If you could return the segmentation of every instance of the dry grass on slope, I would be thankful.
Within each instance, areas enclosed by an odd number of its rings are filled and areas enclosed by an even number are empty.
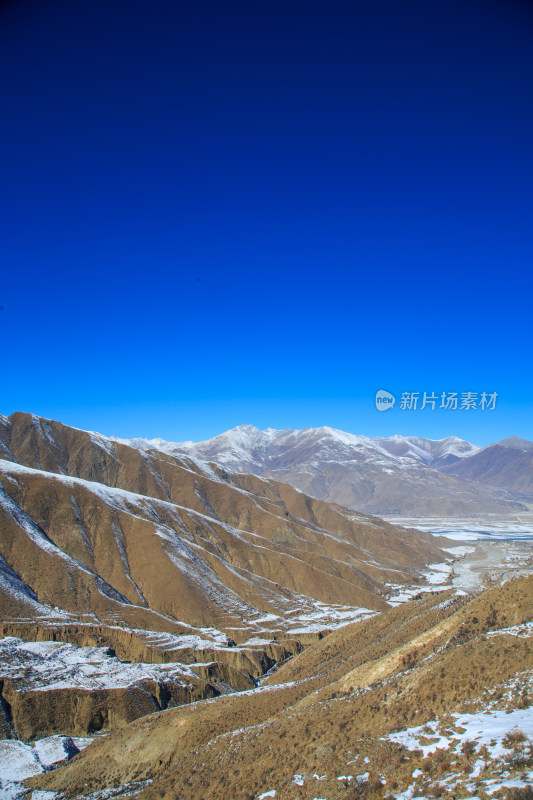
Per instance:
[[[533,667],[533,641],[529,636],[515,637],[497,630],[532,619],[533,579],[522,578],[466,602],[431,596],[332,634],[287,664],[275,677],[299,676],[295,682],[203,703],[150,717],[96,743],[64,769],[39,779],[39,787],[63,790],[69,798],[86,791],[143,779],[154,779],[140,797],[221,800],[256,797],[260,791],[277,790],[276,800],[307,797],[306,789],[293,783],[293,774],[324,775],[334,781],[336,794],[316,792],[308,797],[354,798],[355,785],[336,781],[342,775],[355,774],[349,763],[365,751],[370,775],[387,775],[402,785],[405,755],[399,745],[378,742],[379,737],[453,712],[475,710],[499,701],[515,707],[529,703],[519,682],[509,696],[503,696],[501,685]],[[413,632],[426,640],[395,661],[395,667],[370,685],[352,689],[354,671],[377,667],[409,646]],[[377,798],[388,794],[384,783],[370,788]],[[352,637],[359,639],[361,650],[358,656]],[[343,655],[342,640],[348,644]]]
[[[319,676],[322,684],[331,683],[346,675],[348,664],[352,669],[370,662],[374,662],[398,648],[409,643],[422,632],[433,627],[456,612],[465,602],[465,597],[455,597],[455,591],[435,593],[423,593],[416,599],[359,623],[345,627],[333,632],[318,643],[284,665],[267,680],[268,685]]]

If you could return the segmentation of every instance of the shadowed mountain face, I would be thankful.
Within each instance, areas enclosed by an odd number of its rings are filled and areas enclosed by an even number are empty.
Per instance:
[[[133,446],[146,450],[153,448],[174,455],[187,455],[215,463],[235,472],[251,472],[268,478],[286,482],[315,497],[373,514],[420,516],[457,516],[478,513],[504,513],[522,508],[520,501],[506,493],[507,486],[479,485],[442,472],[450,472],[465,459],[476,457],[480,449],[454,436],[439,440],[395,436],[387,438],[356,436],[327,427],[279,431],[271,429],[261,431],[250,425],[243,425],[204,442],[167,443],[162,440],[130,440]]]
[[[294,615],[317,612],[316,602],[377,610],[385,608],[386,584],[411,580],[417,569],[444,557],[430,535],[401,529],[306,496],[289,486],[248,475],[238,475],[156,451],[147,452],[25,413],[2,419],[0,494],[1,553],[0,576],[4,619],[62,617],[109,624],[115,620],[134,628],[181,633],[190,626],[213,626],[239,641],[262,629],[290,630],[303,627]]]
[[[497,487],[506,490],[526,499],[533,499],[533,442],[516,437],[509,437],[486,447],[471,455],[451,465],[442,468],[444,472],[462,480],[472,481],[485,486]]]

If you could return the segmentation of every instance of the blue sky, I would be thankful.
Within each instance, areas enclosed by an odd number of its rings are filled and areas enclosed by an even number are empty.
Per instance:
[[[437,438],[454,433],[481,444],[514,434],[533,439],[531,352],[533,129],[533,5],[525,0],[435,0],[307,3],[287,2],[84,2],[18,0],[0,5],[0,61],[2,72],[2,254],[2,414],[22,409],[107,434],[157,436],[173,440],[206,438],[241,423],[280,428],[327,425],[367,435],[414,434]],[[399,396],[402,391],[499,392],[495,411],[375,411],[374,394],[381,387]]]

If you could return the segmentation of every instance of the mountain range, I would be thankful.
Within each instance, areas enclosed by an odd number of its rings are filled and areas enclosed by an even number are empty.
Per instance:
[[[155,708],[163,708],[233,690],[250,688],[270,666],[297,652],[337,626],[387,609],[395,586],[424,582],[427,565],[451,559],[441,548],[451,543],[419,531],[406,529],[305,495],[289,485],[154,450],[140,449],[29,414],[17,413],[0,419],[0,621],[0,636],[12,637],[0,673],[0,727],[26,737],[67,732],[78,735],[124,723]],[[86,657],[73,651],[26,653],[23,642],[62,642],[76,648],[105,647],[112,657],[144,665],[129,671],[100,656]],[[44,673],[39,663],[57,657],[57,674],[66,673],[61,693],[42,691]],[[94,676],[106,670],[117,677],[109,682]],[[167,663],[165,670],[154,671],[150,664]]]
[[[438,443],[412,437],[370,440],[327,429],[261,432],[247,426],[225,433],[215,461],[212,444],[128,443],[29,414],[17,413],[0,419],[0,797],[45,800],[131,798],[281,800],[385,800],[451,796],[530,800],[533,764],[533,577],[512,577],[532,568],[528,549],[493,552],[492,561],[476,553],[478,577],[462,590],[449,580],[458,552],[450,540],[397,526],[339,504],[321,500],[265,473],[314,467],[313,481],[338,459],[339,475],[353,464],[343,491],[372,464],[369,481],[383,494],[387,479],[425,501],[429,487],[448,487],[451,503],[457,486],[471,487],[469,498],[491,497],[503,509],[519,504],[504,489],[521,479],[520,490],[527,497],[531,444],[513,438],[482,449],[453,438]],[[244,471],[245,465],[263,464],[263,477]],[[468,478],[444,474],[444,470],[466,470]],[[481,485],[499,478],[499,490]]]
[[[438,440],[398,436],[368,438],[325,427],[297,430],[260,430],[251,425],[242,425],[202,442],[170,443],[161,439],[118,440],[143,450],[155,450],[176,456],[185,455],[204,462],[213,462],[232,472],[245,472],[288,483],[310,495],[367,513],[382,515],[431,516],[460,516],[476,514],[503,514],[526,509],[533,498],[533,442],[512,437],[482,448],[454,436]]]
[[[284,614],[302,606],[301,594],[310,594],[321,602],[383,608],[383,583],[394,579],[405,565],[404,579],[413,567],[422,566],[440,552],[432,536],[396,528],[376,518],[367,517],[306,496],[288,485],[240,474],[155,450],[142,450],[31,415],[17,413],[0,419],[0,447],[5,460],[0,461],[0,505],[3,516],[2,556],[21,581],[30,585],[24,600],[31,605],[35,593],[41,602],[53,603],[71,614],[110,614],[117,604],[150,618],[152,614],[169,615],[190,625],[217,625],[238,630],[251,624],[254,616]],[[51,564],[62,564],[58,575]]]

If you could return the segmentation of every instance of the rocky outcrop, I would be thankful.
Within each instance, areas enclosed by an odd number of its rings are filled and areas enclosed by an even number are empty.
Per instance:
[[[158,666],[120,661],[110,649],[76,646],[59,642],[25,642],[12,636],[0,640],[0,692],[2,711],[0,717],[6,738],[16,737],[28,741],[59,733],[82,736],[119,727],[141,716],[199,700],[216,696],[220,693],[253,687],[254,683],[247,674],[231,666],[214,663],[201,664],[197,670],[176,662]]]

